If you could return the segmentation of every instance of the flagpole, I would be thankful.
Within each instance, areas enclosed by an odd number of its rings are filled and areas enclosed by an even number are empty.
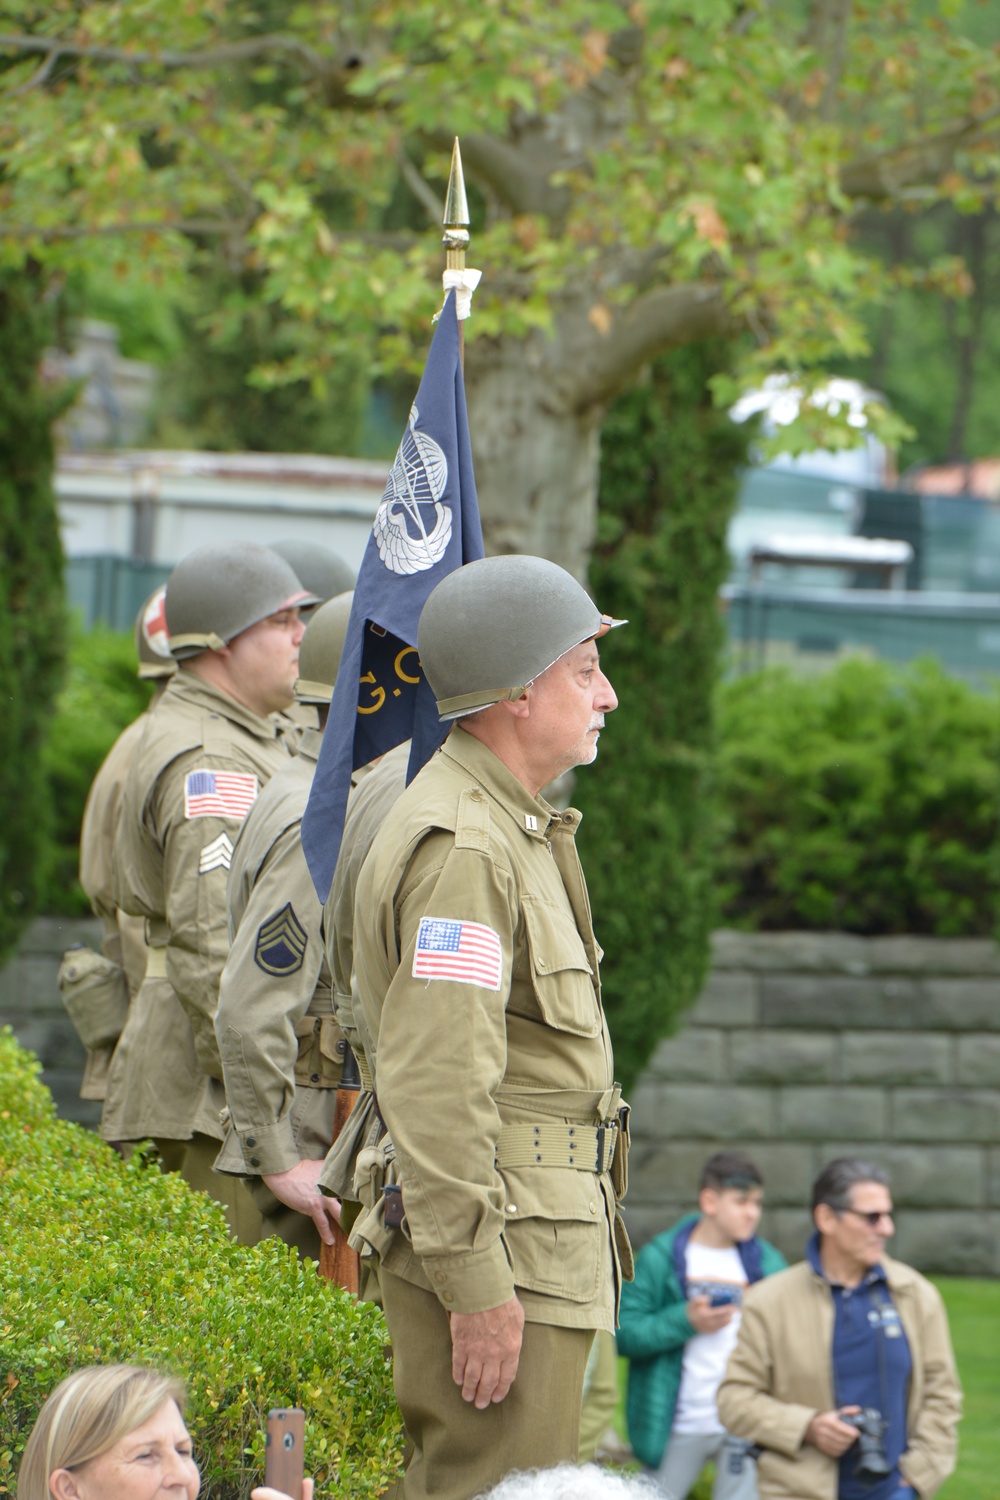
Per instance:
[[[446,270],[466,271],[466,252],[470,239],[468,228],[470,222],[459,141],[457,135],[454,140],[451,166],[443,218],[444,231],[443,242],[446,253]],[[458,325],[460,358],[464,373],[464,319]]]

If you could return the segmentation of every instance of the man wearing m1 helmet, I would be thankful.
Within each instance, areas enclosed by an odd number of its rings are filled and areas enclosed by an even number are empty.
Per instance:
[[[165,1170],[179,1170],[189,1182],[224,1203],[232,1229],[243,1239],[256,1239],[260,1218],[241,1182],[215,1177],[211,1169],[221,1138],[222,1072],[213,1028],[219,978],[229,947],[225,892],[235,839],[260,789],[288,758],[272,715],[291,703],[302,635],[299,606],[313,602],[288,563],[264,546],[240,543],[199,548],[176,565],[166,586],[165,615],[170,653],[178,666],[136,752],[125,787],[115,858],[116,897],[119,908],[145,921],[149,946],[145,975],[112,1060],[101,1128],[104,1139],[119,1141],[155,1140]]]
[[[376,836],[358,882],[354,936],[356,1002],[384,1134],[358,1177],[362,1208],[350,1241],[364,1254],[377,1256],[385,1311],[394,1350],[394,1385],[412,1449],[402,1487],[405,1500],[468,1500],[511,1471],[545,1467],[576,1458],[584,1373],[595,1330],[613,1331],[620,1281],[631,1274],[631,1256],[616,1205],[624,1190],[627,1131],[600,994],[599,950],[575,840],[580,813],[556,811],[540,794],[561,772],[596,759],[599,734],[618,701],[599,660],[598,639],[614,626],[569,573],[542,558],[509,556],[478,560],[448,575],[428,597],[417,632],[421,663],[443,719],[457,720],[444,745],[400,797]]]

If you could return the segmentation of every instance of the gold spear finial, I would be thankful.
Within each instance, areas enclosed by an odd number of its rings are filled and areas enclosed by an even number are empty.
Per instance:
[[[455,136],[443,220],[445,230],[443,241],[446,251],[446,270],[465,270],[465,255],[470,237],[467,227],[470,222],[459,141]]]

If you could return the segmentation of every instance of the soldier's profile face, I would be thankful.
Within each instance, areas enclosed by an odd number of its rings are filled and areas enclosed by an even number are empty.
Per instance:
[[[540,758],[548,757],[553,770],[550,779],[573,767],[591,762],[596,758],[599,734],[606,714],[617,707],[618,701],[611,683],[601,669],[596,640],[588,640],[566,652],[529,687],[531,712],[529,720],[532,748]]]
[[[239,691],[234,695],[262,716],[287,708],[293,700],[298,668],[299,649],[305,628],[297,609],[290,608],[268,617],[242,632],[229,643],[229,665]]]

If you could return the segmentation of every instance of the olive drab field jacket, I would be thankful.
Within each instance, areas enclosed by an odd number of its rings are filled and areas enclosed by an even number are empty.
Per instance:
[[[213,1027],[219,979],[229,948],[226,885],[233,849],[245,816],[262,786],[289,757],[274,723],[255,714],[183,668],[173,678],[148,722],[127,780],[117,834],[115,865],[116,901],[120,909],[145,919],[149,952],[145,976],[112,1061],[101,1129],[107,1140],[167,1139],[184,1140],[199,1132],[221,1139],[221,1065]]]
[[[135,996],[144,977],[146,962],[144,924],[117,909],[114,887],[114,856],[118,817],[131,762],[144,733],[148,714],[143,713],[120,733],[98,771],[89,791],[81,824],[79,878],[93,910],[102,922],[101,953],[124,971],[129,999]],[[88,1051],[81,1097],[103,1101],[114,1046]]]
[[[301,846],[300,830],[321,743],[320,731],[306,728],[295,757],[277,771],[251,809],[236,844],[228,880],[228,906],[232,945],[221,977],[216,1022],[231,1127],[215,1167],[220,1171],[256,1176],[288,1171],[302,1159],[323,1159],[333,1139],[337,1089],[342,1072],[341,1033],[333,1018],[331,976],[322,941],[322,910]]]
[[[623,1111],[613,1079],[612,1051],[600,997],[598,946],[574,836],[581,816],[571,809],[561,814],[526,790],[492,752],[459,725],[398,800],[378,833],[358,881],[354,935],[357,1000],[364,1012],[379,1111],[388,1129],[386,1161],[367,1155],[371,1181],[351,1241],[379,1255],[383,1268],[435,1293],[447,1311],[470,1312],[497,1307],[517,1293],[529,1322],[613,1331],[620,1278],[631,1274],[631,1257],[616,1206],[625,1186]],[[401,1187],[401,1211],[392,1212],[398,1195],[381,1193],[382,1182]]]

